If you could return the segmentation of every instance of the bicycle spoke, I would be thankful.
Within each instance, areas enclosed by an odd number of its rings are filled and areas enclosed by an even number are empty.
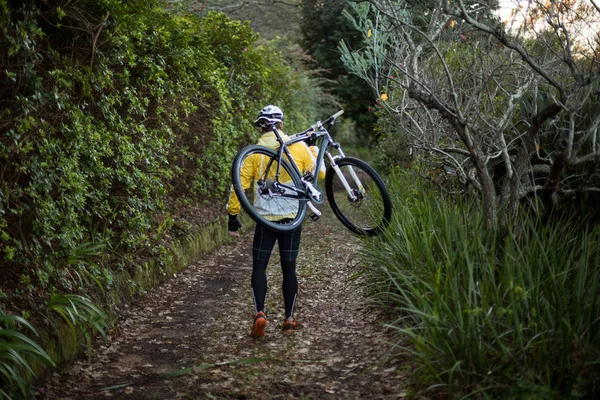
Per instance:
[[[376,185],[368,175],[362,173],[351,166],[344,166],[341,168],[344,176],[352,190],[351,194],[345,192],[339,195],[344,197],[340,199],[337,202],[341,212],[352,222],[359,227],[363,229],[371,228],[374,224],[381,220],[383,213],[383,204],[381,200],[381,196],[378,196],[378,191]],[[353,179],[352,171],[357,172],[358,179]]]
[[[252,183],[243,191],[244,195],[238,198],[248,213],[258,222],[274,230],[288,230],[295,229],[304,218],[306,206],[306,200],[302,195],[302,184],[300,176],[296,174],[288,162],[284,160],[280,165],[277,153],[269,149],[259,146],[248,146],[233,163],[243,171],[253,171]],[[242,179],[237,177],[234,169],[234,186],[239,190]],[[283,224],[274,221],[286,220]]]
[[[359,160],[346,158],[338,163],[340,175],[333,170],[328,171],[327,184],[327,192],[330,203],[336,215],[344,225],[354,232],[360,234],[374,235],[379,233],[389,222],[391,214],[391,205],[387,191],[381,179],[371,167]]]

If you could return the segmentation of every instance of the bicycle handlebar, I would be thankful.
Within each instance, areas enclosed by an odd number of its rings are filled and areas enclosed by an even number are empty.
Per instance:
[[[311,126],[308,130],[303,132],[303,133],[307,133],[311,130],[316,131],[323,127],[325,125],[333,125],[335,121],[338,117],[344,113],[344,112],[345,111],[341,110],[329,117],[324,121],[323,122],[319,121],[315,124]]]
[[[310,132],[317,132],[325,125],[330,124],[328,125],[333,125],[333,124],[338,117],[344,113],[344,112],[345,111],[341,110],[329,117],[324,121],[323,122],[319,121],[315,124],[310,127],[306,130],[290,136],[290,138],[294,137],[295,138],[303,135],[307,135]]]

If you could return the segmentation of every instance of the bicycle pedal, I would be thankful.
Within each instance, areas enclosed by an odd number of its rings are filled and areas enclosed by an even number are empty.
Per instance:
[[[317,221],[321,216],[322,215],[321,211],[314,206],[311,202],[308,202],[307,205],[311,212],[311,214],[309,214],[309,218],[313,221]]]

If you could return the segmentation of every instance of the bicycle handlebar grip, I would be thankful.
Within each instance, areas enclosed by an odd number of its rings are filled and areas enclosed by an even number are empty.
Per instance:
[[[344,113],[344,110],[341,110],[339,111],[332,116],[330,117],[332,118],[336,118],[340,116]]]
[[[328,118],[322,123],[323,125],[332,123],[335,119],[344,113],[344,112],[345,111],[341,110],[339,111]]]

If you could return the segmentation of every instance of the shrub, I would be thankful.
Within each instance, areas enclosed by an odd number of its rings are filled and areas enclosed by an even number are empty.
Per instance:
[[[441,383],[444,391],[454,394],[483,393],[489,397],[528,398],[591,398],[598,395],[600,350],[600,295],[600,229],[590,230],[569,220],[552,227],[541,226],[526,218],[511,224],[503,234],[484,229],[483,217],[477,206],[441,198],[426,186],[395,176],[394,223],[380,240],[366,241],[363,255],[368,264],[374,297],[382,304],[394,310],[398,318],[393,324],[399,336],[398,348],[416,358],[422,366],[419,373],[431,382]]]
[[[289,130],[302,129],[316,118],[314,102],[319,93],[307,72],[298,71],[298,65],[259,39],[246,22],[232,21],[217,13],[200,14],[167,9],[160,0],[135,0],[124,3],[114,0],[77,0],[66,3],[58,0],[15,2],[0,0],[0,84],[4,88],[0,95],[0,267],[5,272],[0,280],[0,287],[18,286],[13,294],[32,293],[35,289],[73,291],[82,286],[72,277],[91,269],[91,275],[111,276],[105,269],[127,268],[137,258],[160,254],[165,248],[153,231],[182,203],[199,203],[221,198],[230,185],[229,166],[238,146],[255,138],[250,122],[259,108],[270,102],[280,104],[286,111]],[[90,256],[92,263],[68,263],[82,246],[98,246],[103,249]],[[302,93],[316,93],[311,104]]]
[[[19,325],[23,326],[27,328],[36,335],[38,335],[32,325],[21,317],[0,314],[0,399],[10,399],[14,396],[19,396],[27,399],[30,395],[29,383],[26,377],[27,373],[35,375],[31,365],[32,361],[37,361],[45,363],[49,365],[54,365],[53,361],[37,342],[32,339],[19,330]]]
[[[163,0],[130,0],[16,1],[0,0],[0,207],[0,313],[34,314],[36,321],[13,320],[31,329],[39,321],[60,331],[66,325],[75,339],[83,335],[90,344],[91,332],[104,332],[108,317],[89,298],[111,303],[110,295],[97,295],[115,285],[126,294],[136,292],[136,282],[122,278],[135,275],[142,268],[157,268],[144,276],[160,277],[176,256],[169,238],[204,228],[176,223],[179,207],[223,201],[230,184],[229,168],[237,149],[258,136],[251,124],[259,108],[274,102],[286,111],[286,131],[303,130],[320,117],[318,103],[327,99],[313,76],[303,68],[301,56],[295,51],[285,54],[260,38],[246,23],[230,20],[220,13],[203,13],[166,7]],[[48,361],[41,347],[12,330],[0,329],[0,336],[14,338],[7,341],[0,338],[0,372],[11,386],[1,397],[26,393],[29,380],[19,373],[30,369],[11,348]]]

